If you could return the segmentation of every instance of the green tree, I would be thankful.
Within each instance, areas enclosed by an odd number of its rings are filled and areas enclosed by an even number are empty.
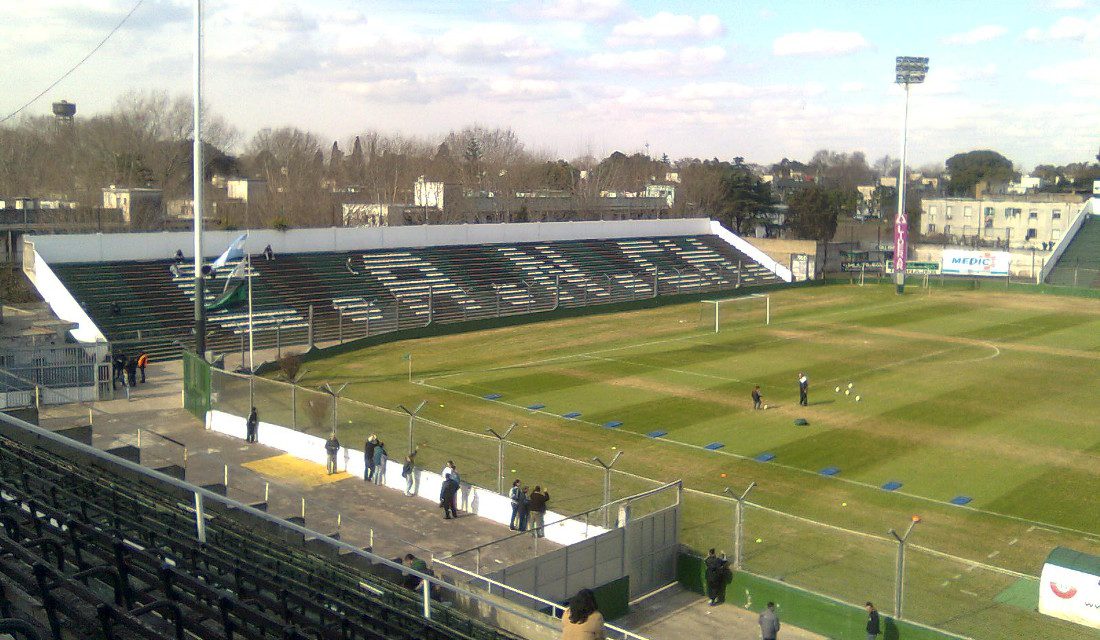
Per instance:
[[[725,226],[738,233],[750,232],[751,223],[763,219],[776,203],[770,187],[747,169],[739,165],[719,167],[722,172],[721,184],[722,190],[717,213],[719,219]]]
[[[991,150],[977,150],[955,155],[946,160],[946,169],[950,176],[948,190],[952,195],[974,197],[974,187],[981,181],[994,182],[1009,181],[1018,178],[1018,174],[1014,171],[1012,162],[999,153]]]
[[[790,230],[797,238],[813,240],[824,244],[823,257],[827,258],[827,244],[835,235],[839,216],[854,211],[859,197],[857,192],[844,189],[828,188],[816,185],[812,185],[797,192],[788,199],[788,212],[786,224]]]

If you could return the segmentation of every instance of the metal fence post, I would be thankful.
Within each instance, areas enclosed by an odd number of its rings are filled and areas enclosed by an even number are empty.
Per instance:
[[[894,609],[895,618],[903,620],[904,588],[905,558],[906,547],[908,539],[914,528],[921,520],[920,515],[914,515],[907,530],[903,536],[899,536],[893,528],[888,531],[898,541],[898,548],[896,562]]]
[[[611,501],[611,478],[612,468],[623,452],[618,450],[610,463],[604,463],[598,456],[593,458],[593,461],[597,463],[605,469],[603,506],[601,508],[604,514],[604,528],[609,528],[610,516],[608,505]]]
[[[408,451],[410,455],[415,451],[414,438],[414,422],[418,413],[426,406],[427,402],[425,399],[414,410],[410,410],[403,405],[399,405],[399,408],[403,411],[408,414],[409,418],[408,427]]]
[[[204,511],[203,498],[202,494],[196,491],[194,494],[194,501],[196,524],[196,531],[197,539],[200,544],[204,544],[206,540],[205,518]]]
[[[512,423],[503,435],[490,428],[485,430],[494,436],[498,439],[498,462],[497,485],[497,492],[502,495],[504,494],[504,476],[503,472],[504,464],[504,448],[506,439],[517,425],[516,423]]]
[[[747,496],[757,484],[754,480],[739,497],[727,486],[723,492],[732,495],[735,499],[734,524],[734,569],[739,571],[742,567],[743,561],[743,551],[744,547],[743,540],[744,510],[744,506]]]
[[[423,614],[426,619],[431,619],[430,583],[425,578],[422,582],[422,592]]]

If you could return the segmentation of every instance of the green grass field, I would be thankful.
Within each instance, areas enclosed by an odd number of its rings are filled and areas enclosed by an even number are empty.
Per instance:
[[[1100,553],[1100,422],[1100,398],[1095,389],[1100,353],[1100,300],[915,287],[899,298],[889,286],[828,286],[771,292],[772,325],[764,326],[762,303],[728,304],[720,334],[700,303],[549,321],[493,330],[398,342],[313,361],[303,385],[351,381],[345,395],[386,409],[427,399],[425,419],[479,433],[518,422],[513,440],[579,461],[624,451],[619,468],[658,481],[684,480],[688,488],[712,494],[758,482],[752,501],[806,520],[749,510],[747,568],[854,602],[874,598],[888,611],[893,581],[893,545],[883,539],[888,528],[903,528],[913,514],[923,515],[912,542],[941,552],[1037,576],[1047,551],[1060,544],[1091,553]],[[1016,578],[918,553],[909,560],[909,617],[976,637],[1095,638],[1095,633],[994,601]],[[508,455],[517,475],[552,487],[560,510],[579,510],[599,495],[599,476],[570,463],[549,464],[516,451]],[[694,548],[730,548],[729,503],[689,492],[682,540]],[[481,485],[495,482],[495,444],[451,442],[439,431],[426,447],[426,458],[458,456]],[[404,432],[397,417],[352,419],[346,441],[354,442],[390,420],[391,439]],[[797,406],[797,372],[810,376],[810,407]],[[753,384],[760,384],[769,410],[753,411],[749,395]],[[866,540],[806,521],[872,534]],[[973,498],[966,508],[947,503],[960,494]],[[413,354],[413,383],[407,377],[405,353]],[[897,492],[879,488],[888,480],[903,483]],[[841,470],[835,478],[817,473],[830,465]],[[765,464],[751,459],[764,452],[775,456]],[[632,481],[615,494],[647,486]],[[702,449],[711,442],[724,443],[718,452]],[[645,437],[655,429],[668,432],[660,439]],[[600,426],[610,421],[623,422],[614,430]]]

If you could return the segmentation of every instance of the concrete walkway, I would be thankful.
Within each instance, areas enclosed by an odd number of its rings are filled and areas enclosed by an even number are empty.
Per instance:
[[[507,527],[472,515],[445,521],[433,501],[407,497],[400,491],[374,485],[346,474],[327,476],[321,466],[286,456],[284,452],[205,430],[204,425],[182,408],[182,362],[153,363],[147,370],[148,382],[133,388],[128,401],[119,388],[120,400],[44,408],[40,421],[45,428],[63,428],[88,423],[89,415],[94,425],[93,444],[101,449],[138,444],[138,430],[143,429],[140,445],[143,464],[153,467],[183,463],[183,445],[187,451],[187,480],[197,485],[219,483],[228,477],[228,497],[249,503],[267,499],[270,513],[283,517],[301,516],[304,504],[306,526],[326,535],[338,532],[344,541],[390,558],[411,552],[426,559],[441,557],[511,535]],[[704,597],[674,586],[633,605],[631,613],[613,623],[653,640],[759,639],[758,615],[730,604],[709,607]],[[484,574],[558,545],[547,542],[524,534],[498,545],[481,570]],[[784,640],[809,640],[823,637],[784,625],[779,636]],[[447,561],[474,570],[473,553]]]

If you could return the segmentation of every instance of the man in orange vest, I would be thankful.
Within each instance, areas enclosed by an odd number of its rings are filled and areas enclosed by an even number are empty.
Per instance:
[[[142,350],[137,360],[137,365],[140,370],[141,376],[141,383],[146,383],[145,370],[148,363],[148,356],[146,352]]]

